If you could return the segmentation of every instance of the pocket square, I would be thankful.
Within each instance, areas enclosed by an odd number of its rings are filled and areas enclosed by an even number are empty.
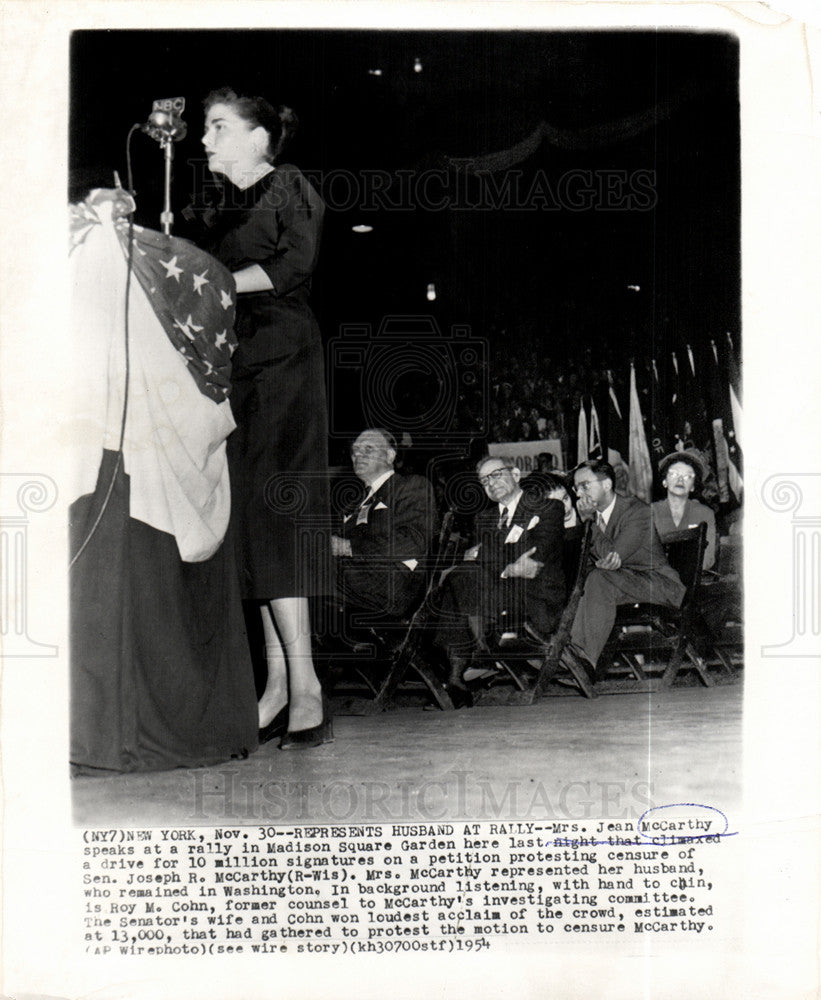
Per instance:
[[[505,544],[513,544],[519,540],[523,533],[523,529],[520,525],[514,524],[511,527],[505,539]]]
[[[534,515],[529,522],[527,526],[527,530],[530,531],[539,523],[540,519],[538,515]]]
[[[374,507],[374,510],[380,510],[387,509],[387,505],[379,500]]]

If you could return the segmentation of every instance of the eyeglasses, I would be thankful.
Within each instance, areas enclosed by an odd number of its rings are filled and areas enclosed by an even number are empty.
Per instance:
[[[485,476],[480,476],[479,479],[480,484],[484,487],[488,486],[492,482],[496,483],[503,480],[505,473],[509,471],[511,467],[505,467],[494,471],[493,471]]]
[[[602,481],[603,480],[598,479],[588,480],[576,483],[575,485],[575,489],[577,493],[581,492],[586,493],[592,489],[593,485]]]
[[[691,472],[683,473],[671,473],[667,472],[667,478],[672,480],[693,481],[695,480],[695,474]]]
[[[356,447],[352,447],[350,451],[351,456],[355,458],[358,457],[370,457],[383,451],[385,449],[378,446],[374,446],[366,445],[367,446]]]

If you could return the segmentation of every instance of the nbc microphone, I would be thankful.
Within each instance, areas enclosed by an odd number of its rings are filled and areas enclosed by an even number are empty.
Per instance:
[[[176,142],[182,140],[187,133],[187,124],[181,119],[185,106],[185,98],[179,97],[168,99],[160,99],[153,102],[152,111],[147,122],[140,126],[141,130],[157,141],[163,143],[169,140]]]

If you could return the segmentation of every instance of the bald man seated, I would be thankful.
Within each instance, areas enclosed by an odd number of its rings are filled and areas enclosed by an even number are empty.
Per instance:
[[[354,472],[363,485],[363,495],[340,512],[332,543],[337,594],[349,609],[362,609],[400,620],[412,611],[425,587],[425,559],[438,529],[439,520],[434,492],[428,479],[417,475],[402,475],[393,470],[397,452],[395,439],[386,429],[372,428],[362,432],[350,448]]]

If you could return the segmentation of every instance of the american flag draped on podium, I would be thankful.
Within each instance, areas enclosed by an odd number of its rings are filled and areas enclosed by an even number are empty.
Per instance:
[[[199,562],[211,556],[224,538],[230,511],[230,492],[224,442],[235,426],[227,399],[230,388],[230,357],[236,345],[234,326],[236,293],[232,275],[221,264],[189,242],[135,226],[130,232],[124,201],[131,201],[124,192],[94,192],[83,204],[71,207],[72,354],[77,395],[71,439],[77,458],[71,499],[93,492],[103,450],[118,451],[124,411],[123,465],[130,478],[130,516],[175,536],[182,560]]]

